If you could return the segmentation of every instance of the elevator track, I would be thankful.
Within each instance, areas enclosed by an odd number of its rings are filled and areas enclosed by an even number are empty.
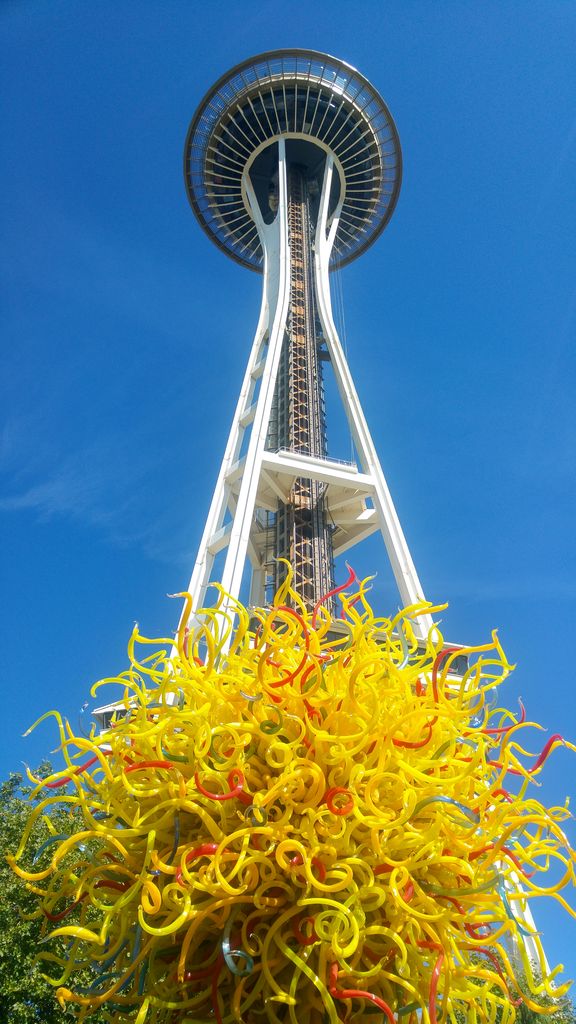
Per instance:
[[[327,453],[324,394],[321,363],[318,351],[318,335],[312,259],[313,199],[305,176],[299,167],[290,166],[288,178],[288,225],[291,276],[290,307],[287,336],[283,348],[275,398],[275,446],[298,453],[324,457]],[[332,529],[327,520],[324,498],[324,484],[300,477],[294,484],[287,503],[280,503],[275,517],[275,557],[288,560],[294,569],[294,588],[308,609],[312,608],[321,597],[334,588]],[[275,587],[279,586],[286,574],[286,566],[276,561],[273,572]]]

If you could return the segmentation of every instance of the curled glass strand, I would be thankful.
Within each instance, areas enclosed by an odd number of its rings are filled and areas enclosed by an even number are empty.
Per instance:
[[[129,669],[100,683],[121,695],[111,725],[98,736],[77,732],[54,711],[37,721],[55,720],[64,759],[63,768],[44,780],[33,778],[36,805],[10,864],[36,894],[44,931],[40,952],[62,1008],[73,1007],[82,1023],[100,1006],[116,1024],[163,1024],[167,1019],[313,1024],[322,1019],[358,1024],[370,1013],[392,1021],[475,1019],[476,1006],[492,1021],[506,1004],[506,1024],[513,1024],[518,988],[506,946],[512,937],[522,951],[527,940],[542,954],[541,937],[526,926],[520,908],[546,895],[576,917],[565,896],[576,880],[576,856],[563,834],[566,808],[547,808],[532,796],[538,776],[557,747],[576,748],[557,733],[538,744],[521,702],[517,714],[494,704],[494,692],[512,671],[497,638],[474,648],[447,648],[437,626],[422,643],[416,624],[419,615],[440,611],[420,603],[386,618],[373,615],[365,585],[350,577],[308,613],[292,590],[289,572],[272,608],[245,610],[215,586],[215,607],[193,611],[189,595],[176,640],[148,640],[135,630],[129,642]],[[84,822],[78,833],[53,835],[35,850],[34,823],[56,803],[64,801]],[[525,955],[523,1000],[538,1011],[558,971],[537,981]],[[343,607],[338,634],[331,629],[331,600]],[[89,986],[82,973],[87,959],[96,964],[97,979]],[[461,678],[455,670],[458,655],[466,654],[469,667]]]

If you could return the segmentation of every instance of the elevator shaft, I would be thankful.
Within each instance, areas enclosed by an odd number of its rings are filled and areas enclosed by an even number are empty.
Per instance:
[[[319,334],[315,300],[312,244],[317,183],[310,184],[300,167],[292,165],[288,171],[288,234],[290,253],[290,303],[287,333],[283,347],[275,398],[277,447],[303,454],[325,458],[327,452],[324,395],[321,363],[318,352]],[[291,564],[294,574],[293,587],[308,609],[313,608],[317,601],[334,588],[332,531],[327,519],[324,499],[325,485],[312,479],[300,478],[294,482],[287,503],[279,503],[275,519],[276,557],[285,559]],[[276,561],[275,582],[278,587],[286,575],[286,566]]]

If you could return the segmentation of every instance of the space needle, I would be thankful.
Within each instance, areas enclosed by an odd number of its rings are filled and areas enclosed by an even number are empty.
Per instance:
[[[250,577],[249,604],[262,606],[284,578],[286,559],[294,569],[294,589],[308,608],[334,587],[334,559],[376,531],[382,534],[403,605],[422,601],[423,593],[334,323],[328,273],[362,255],[381,233],[395,210],[401,183],[401,152],[397,130],[386,104],[365,77],[345,62],[311,50],[285,49],[262,54],[241,63],[221,77],[202,99],[189,128],[184,151],[184,173],[188,197],[201,227],[224,252],[242,266],[263,274],[261,309],[246,371],[189,587],[194,607],[202,608],[218,555],[225,559],[219,579],[225,592],[237,598]],[[345,463],[329,458],[322,369],[330,361],[353,440],[357,461]],[[417,622],[426,632],[432,623],[425,614]]]
[[[201,627],[210,582],[219,582],[229,604],[218,603],[219,612],[226,612],[250,582],[249,606],[265,608],[290,564],[294,573],[293,587],[300,601],[311,610],[334,588],[334,559],[377,531],[382,534],[403,606],[418,605],[412,621],[421,651],[434,624],[428,612],[422,613],[423,593],[334,324],[330,292],[330,270],[349,262],[369,248],[388,223],[398,198],[401,176],[401,156],[397,132],[387,107],[369,82],[346,63],[312,51],[280,50],[245,61],[223,76],[203,99],[191,123],[185,145],[184,169],[188,196],[201,226],[218,246],[241,265],[263,274],[262,302],[254,339],[189,587],[192,604],[190,628]],[[550,973],[520,877],[509,870],[502,882],[502,902],[519,927],[511,943],[513,954],[522,948],[547,977]],[[322,369],[330,361],[354,442],[357,462],[342,463],[328,456]],[[467,670],[467,655],[450,646],[451,666],[445,685],[460,687]],[[95,710],[95,718],[105,729],[119,709],[117,703]],[[187,626],[190,604],[187,599],[178,632]],[[225,670],[228,649],[223,641],[218,649]]]
[[[264,607],[281,583],[289,562],[294,572],[293,587],[308,609],[334,588],[334,559],[379,530],[384,542],[403,606],[421,603],[425,597],[359,399],[333,318],[329,274],[363,254],[381,234],[394,212],[401,186],[402,158],[398,132],[386,103],[366,78],[347,63],[317,51],[282,48],[243,61],[221,77],[200,102],[187,133],[184,152],[184,178],[189,201],[202,228],[217,246],[240,265],[264,275],[260,313],[241,389],[189,586],[193,609],[202,609],[219,554],[225,558],[219,581],[232,600],[238,598],[249,580],[249,605]],[[345,463],[329,458],[322,369],[330,361],[356,452],[357,463]],[[536,962],[535,923],[527,902],[521,900],[518,913],[527,927],[523,940],[530,957]],[[414,631],[424,638],[434,623],[426,612],[413,619]],[[465,663],[452,665],[457,674],[465,670]]]

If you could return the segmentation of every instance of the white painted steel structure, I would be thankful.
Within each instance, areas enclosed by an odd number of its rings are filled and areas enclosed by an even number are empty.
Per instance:
[[[304,478],[322,483],[325,513],[332,526],[333,556],[338,556],[378,530],[382,534],[403,605],[423,601],[423,591],[372,439],[334,323],[329,284],[329,268],[353,258],[375,238],[391,214],[399,188],[400,158],[396,132],[386,106],[366,80],[348,66],[317,54],[278,61],[274,54],[243,64],[239,92],[219,106],[213,96],[226,96],[225,78],[205,98],[191,126],[186,147],[187,183],[192,205],[206,232],[234,258],[254,268],[259,259],[263,264],[263,289],[260,315],[240,395],[189,587],[195,608],[204,606],[216,556],[225,549],[224,569],[218,578],[226,592],[238,598],[248,560],[252,571],[250,602],[265,604],[266,544],[265,515],[287,502],[296,479]],[[287,336],[290,301],[290,248],[288,234],[288,148],[295,141],[314,145],[318,159],[319,204],[312,244],[315,302],[322,333],[360,464],[347,464],[294,451],[269,451],[271,416],[282,347]],[[253,173],[257,157],[271,146],[275,147],[277,194],[273,219],[257,195]],[[221,179],[231,158],[234,162],[233,196],[241,196],[242,207],[230,218],[227,192],[223,192]],[[252,65],[259,69],[257,93],[261,107],[255,109]],[[266,124],[264,114],[273,104],[278,121]],[[419,618],[419,628],[425,632],[433,625],[429,616]],[[262,67],[273,69],[266,84]],[[352,216],[358,220],[355,235],[351,235]],[[242,122],[235,110],[247,110]],[[278,112],[282,96],[284,120]],[[351,152],[357,161],[345,163]],[[202,188],[197,184],[203,167]],[[227,77],[238,80],[237,71]]]
[[[401,181],[401,152],[395,124],[382,98],[366,78],[345,62],[315,51],[298,49],[268,52],[242,62],[220,78],[204,96],[191,123],[184,151],[184,172],[189,201],[203,229],[228,255],[250,269],[261,270],[264,260],[263,246],[244,191],[245,173],[275,138],[311,140],[320,151],[333,153],[340,178],[342,205],[331,257],[331,266],[344,265],[366,250],[384,229],[395,208]]]
[[[342,554],[378,530],[382,535],[403,605],[422,601],[423,593],[333,321],[328,270],[355,257],[373,241],[392,213],[399,185],[399,149],[395,176],[387,178],[382,149],[371,139],[373,160],[381,168],[378,189],[368,187],[364,223],[366,234],[341,229],[343,211],[349,198],[349,179],[336,151],[326,143],[326,134],[336,141],[353,116],[346,108],[346,74],[364,105],[356,112],[361,121],[366,114],[366,135],[372,119],[380,118],[380,127],[391,123],[384,104],[362,76],[341,62],[309,51],[280,51],[245,63],[222,78],[202,103],[190,129],[185,152],[188,168],[197,123],[206,137],[196,169],[187,179],[193,207],[206,232],[237,261],[255,269],[263,263],[263,292],[259,319],[222,463],[188,589],[195,608],[203,608],[217,555],[225,550],[225,565],[220,581],[225,591],[238,598],[247,561],[252,569],[250,600],[255,606],[264,604],[265,549],[262,513],[274,512],[279,502],[287,502],[295,480],[303,477],[323,484],[325,507],[334,526],[333,541],[334,555]],[[315,120],[305,121],[315,76],[322,90],[332,89],[338,100],[335,113],[327,106],[320,125],[329,124],[323,139],[317,140],[323,154],[318,212],[312,246],[317,313],[360,465],[284,450],[269,450],[270,422],[282,348],[286,338],[290,298],[290,248],[288,236],[287,142],[292,139],[310,139]],[[221,197],[209,199],[214,177],[213,133],[228,115],[222,96],[233,109],[240,82],[262,98],[267,84],[281,81],[284,100],[292,87],[295,99],[303,82],[305,106],[301,120],[288,118],[289,103],[285,102],[285,125],[270,123],[269,141],[277,146],[277,207],[274,218],[265,218],[249,172],[255,160],[249,149],[243,165],[239,159],[234,187],[242,197],[242,213],[222,217]],[[545,975],[550,972],[546,960],[540,961],[532,935],[537,929],[516,872],[509,874],[505,888],[523,925],[523,939],[527,954]],[[93,712],[103,724],[118,707],[112,703]],[[433,625],[429,616],[420,616],[414,623],[416,630],[426,631]],[[337,202],[332,203],[334,175],[341,183]],[[193,182],[205,173],[199,197]],[[387,200],[381,195],[392,180]],[[387,137],[397,140],[394,128]]]
[[[221,467],[188,589],[196,609],[204,607],[217,555],[226,552],[220,581],[225,592],[239,598],[246,565],[251,565],[250,604],[265,604],[266,550],[266,515],[289,501],[295,482],[303,478],[322,484],[325,513],[333,525],[332,546],[337,557],[377,531],[381,532],[403,606],[424,600],[423,590],[387,484],[335,326],[331,303],[329,271],[359,256],[382,231],[394,210],[401,180],[401,153],[396,129],[384,102],[367,80],[347,64],[317,52],[292,50],[263,54],[232,69],[206,94],[191,124],[185,146],[185,179],[190,202],[203,229],[229,256],[252,270],[264,270],[260,315]],[[319,203],[311,247],[316,311],[360,465],[289,450],[270,450],[271,420],[282,349],[288,336],[291,278],[288,209],[288,147],[298,142],[317,147]],[[537,949],[531,934],[537,929],[516,875],[505,884],[524,926],[524,943],[531,960],[538,962]],[[256,191],[255,169],[272,146],[276,166],[266,169],[277,185],[272,218]],[[429,615],[417,618],[414,628],[423,635],[433,626]]]

